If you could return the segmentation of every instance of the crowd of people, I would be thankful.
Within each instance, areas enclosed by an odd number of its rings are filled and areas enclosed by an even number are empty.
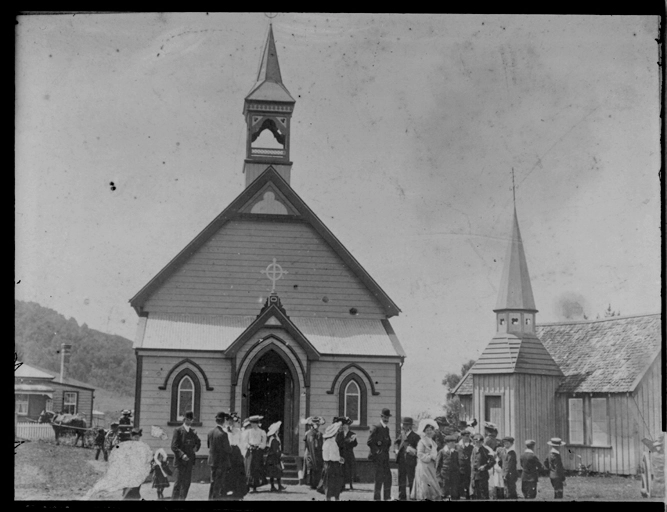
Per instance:
[[[477,422],[462,422],[455,428],[443,417],[421,420],[417,429],[411,417],[402,418],[402,426],[393,443],[389,432],[390,410],[383,408],[379,424],[372,426],[367,442],[369,449],[368,458],[374,465],[374,500],[391,500],[392,475],[390,468],[390,452],[393,448],[398,468],[398,500],[459,500],[518,499],[517,482],[521,478],[521,493],[526,500],[536,498],[539,472],[547,468],[556,499],[562,499],[565,474],[559,450],[563,443],[559,438],[553,438],[547,443],[552,449],[543,464],[535,454],[535,441],[527,439],[524,451],[518,456],[511,435],[498,440],[498,428],[488,421],[484,425],[484,434],[470,432]],[[209,431],[207,439],[211,477],[209,500],[240,500],[250,492],[257,492],[258,487],[269,484],[271,493],[286,490],[281,481],[283,474],[282,447],[279,435],[282,422],[272,423],[266,432],[260,426],[263,416],[251,416],[242,422],[237,413],[219,412],[215,417],[216,426]],[[322,416],[312,416],[302,421],[306,427],[302,480],[330,500],[338,501],[346,489],[353,490],[356,477],[356,459],[354,450],[358,443],[349,417],[334,417],[330,426],[321,431],[326,422]],[[182,425],[174,430],[171,447],[174,456],[175,478],[171,500],[185,500],[188,494],[197,453],[201,447],[200,437],[192,426],[194,414],[188,411],[184,416]],[[113,422],[109,431],[100,428],[95,439],[97,461],[101,452],[106,462],[110,451],[124,441],[141,439],[142,430],[133,428],[130,410],[124,410],[118,422]],[[159,499],[165,499],[164,490],[170,486],[169,477],[172,473],[165,450],[159,447],[151,464],[152,485]],[[138,487],[123,489],[123,499],[141,499]]]
[[[516,484],[521,470],[521,488],[524,499],[536,498],[539,472],[546,468],[549,472],[555,499],[562,499],[565,474],[559,450],[563,443],[560,438],[552,438],[547,444],[552,448],[543,465],[534,452],[536,441],[527,439],[524,452],[518,458],[512,435],[498,440],[498,428],[493,423],[485,422],[484,429],[486,436],[469,431],[477,423],[468,424],[462,421],[456,429],[443,417],[421,420],[415,433],[413,418],[405,417],[402,421],[402,428],[393,445],[398,466],[398,500],[459,500],[518,499]],[[389,452],[391,444],[388,425],[391,415],[389,409],[383,409],[380,423],[372,427],[368,442],[371,452],[368,458],[375,463],[374,500],[391,500],[391,474],[389,468]]]

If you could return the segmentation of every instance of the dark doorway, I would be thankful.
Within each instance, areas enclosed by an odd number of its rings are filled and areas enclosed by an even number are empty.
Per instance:
[[[271,424],[278,421],[282,421],[282,426],[279,433],[284,453],[291,454],[294,448],[291,434],[293,427],[293,397],[294,387],[291,372],[284,360],[274,350],[269,350],[255,364],[249,377],[247,390],[248,416],[259,415],[264,416],[260,427],[266,431]]]

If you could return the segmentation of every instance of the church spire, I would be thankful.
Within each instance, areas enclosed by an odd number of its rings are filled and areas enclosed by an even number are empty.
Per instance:
[[[243,114],[246,118],[247,130],[245,169],[247,187],[271,165],[289,184],[292,164],[289,159],[290,143],[290,124],[295,101],[283,84],[272,26],[270,25],[255,84],[245,98]]]
[[[511,230],[511,237],[506,254],[498,299],[495,312],[506,310],[536,312],[531,283],[517,217],[516,208],[514,206]]]

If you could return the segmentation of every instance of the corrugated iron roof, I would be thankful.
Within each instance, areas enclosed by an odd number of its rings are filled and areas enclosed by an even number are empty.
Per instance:
[[[631,392],[661,349],[661,314],[608,318],[603,320],[535,325],[536,329],[544,345],[559,365],[565,375],[565,379],[558,389],[559,392]]]
[[[15,383],[15,393],[30,394],[35,394],[46,395],[52,398],[52,394],[55,390],[47,385],[33,384]]]
[[[34,379],[48,379],[52,380],[56,377],[54,375],[38,369],[30,365],[23,363],[15,372],[15,378]]]
[[[57,383],[65,385],[69,385],[83,388],[92,390],[97,389],[89,384],[67,377],[62,380],[60,378],[60,373],[56,371],[47,370],[33,365],[33,368],[38,370],[50,376],[54,379],[51,383]]]
[[[143,340],[135,341],[135,348],[194,350],[208,350],[223,351],[237,339],[255,319],[255,317],[196,315],[160,314],[154,313],[148,317]],[[395,347],[396,340],[392,341],[381,320],[290,317],[292,322],[320,353],[325,354],[387,356],[404,356],[400,343]]]

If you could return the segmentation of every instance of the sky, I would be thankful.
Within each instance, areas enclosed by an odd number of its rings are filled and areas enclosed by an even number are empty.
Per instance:
[[[444,400],[443,376],[480,355],[495,333],[495,307],[512,216],[512,169],[515,175],[517,212],[540,323],[602,316],[609,305],[624,316],[660,312],[660,117],[657,16],[432,15],[370,15],[281,13],[272,20],[283,82],[296,101],[291,133],[292,187],[402,310],[391,322],[408,356],[403,368],[403,413],[436,412]],[[138,318],[128,301],[244,189],[245,124],[242,101],[254,83],[270,20],[261,13],[137,13],[131,14],[19,15],[16,29],[15,204],[15,298],[42,304],[95,329],[134,339]]]

